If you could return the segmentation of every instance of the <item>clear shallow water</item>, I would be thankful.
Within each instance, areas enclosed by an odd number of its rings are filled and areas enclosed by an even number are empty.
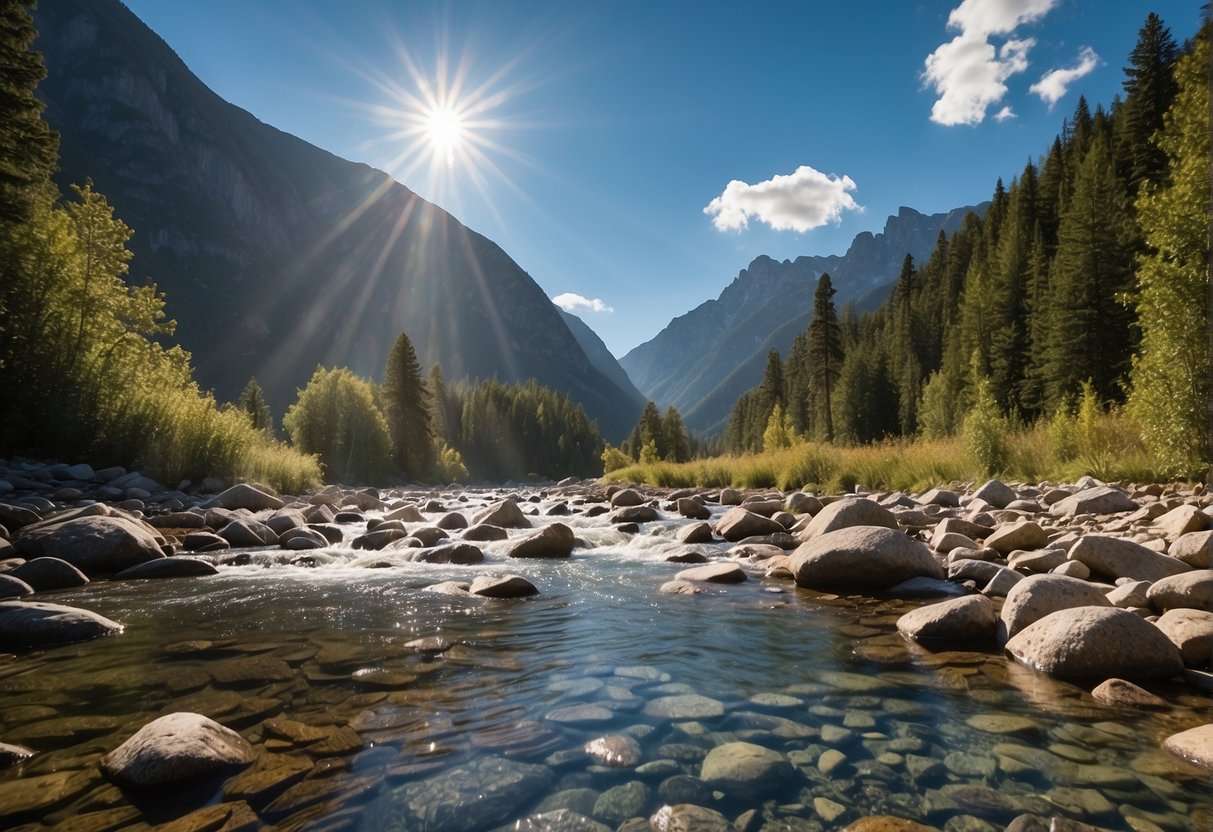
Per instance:
[[[542,518],[569,523],[588,544],[566,561],[506,560],[503,542],[484,545],[488,561],[478,566],[409,565],[381,570],[348,565],[368,553],[334,546],[328,566],[231,566],[211,578],[95,584],[46,599],[93,609],[127,625],[119,637],[18,657],[0,665],[0,738],[45,752],[0,776],[0,827],[139,828],[199,810],[223,813],[240,800],[257,813],[249,822],[292,828],[490,829],[556,808],[570,809],[616,828],[630,816],[648,817],[666,803],[697,802],[733,818],[755,809],[752,829],[833,829],[868,814],[895,814],[953,830],[1000,829],[1021,811],[1072,818],[1112,829],[1212,829],[1213,778],[1160,751],[1161,737],[1207,721],[1208,699],[1181,687],[1156,689],[1175,706],[1159,714],[1104,708],[1082,688],[1013,665],[999,653],[929,652],[900,639],[894,621],[916,602],[820,595],[750,572],[750,580],[695,596],[661,596],[656,589],[685,566],[663,562],[680,521],[669,517],[629,539],[598,518]],[[251,770],[174,795],[121,793],[97,772],[97,759],[155,716],[182,709],[203,713],[242,732],[263,756]],[[714,794],[697,779],[703,757],[714,746],[741,740],[778,750],[797,767],[793,779],[763,797]],[[526,575],[541,591],[536,598],[507,601],[435,594],[424,586],[495,571]],[[586,744],[612,734],[632,737],[639,758],[622,767],[601,766],[582,752]],[[420,653],[406,642],[440,634],[454,646],[440,655]]]

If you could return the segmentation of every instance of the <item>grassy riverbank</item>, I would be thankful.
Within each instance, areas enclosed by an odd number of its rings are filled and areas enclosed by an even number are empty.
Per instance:
[[[1173,479],[1176,473],[1164,469],[1149,455],[1133,425],[1120,415],[1103,414],[1085,424],[1078,420],[1048,423],[1001,433],[994,449],[970,436],[935,439],[892,440],[861,446],[843,446],[817,442],[800,442],[789,448],[754,454],[720,456],[681,463],[662,462],[634,464],[608,472],[603,479],[608,482],[635,482],[667,487],[809,488],[829,492],[848,490],[858,483],[877,489],[921,490],[951,482],[975,482],[994,475],[1021,481],[1072,481],[1088,473],[1103,480],[1154,481]]]

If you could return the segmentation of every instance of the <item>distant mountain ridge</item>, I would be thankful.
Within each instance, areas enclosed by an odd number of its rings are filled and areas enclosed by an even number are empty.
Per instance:
[[[941,230],[948,234],[957,229],[970,211],[984,212],[986,203],[927,216],[907,206],[888,218],[881,233],[858,233],[845,255],[805,256],[779,262],[765,255],[755,258],[717,297],[672,320],[657,336],[630,351],[619,361],[639,390],[662,407],[677,406],[691,430],[712,434],[722,430],[737,397],[761,380],[767,352],[773,348],[786,355],[796,335],[808,327],[816,282],[822,273],[829,273],[837,290],[836,306],[863,299],[875,308],[897,276],[907,252],[919,261],[929,256]]]
[[[440,361],[449,381],[467,377],[520,381],[532,377],[580,402],[610,440],[624,436],[639,415],[634,389],[624,390],[596,367],[544,292],[500,247],[378,170],[340,158],[263,123],[220,98],[197,79],[165,43],[116,0],[41,0],[34,14],[49,75],[37,92],[46,103],[45,118],[61,135],[61,185],[90,178],[134,230],[132,281],[150,276],[168,296],[168,313],[178,321],[177,339],[192,353],[200,383],[230,401],[252,375],[258,378],[279,415],[318,364],[345,366],[376,379],[397,332],[408,331],[424,367]]]

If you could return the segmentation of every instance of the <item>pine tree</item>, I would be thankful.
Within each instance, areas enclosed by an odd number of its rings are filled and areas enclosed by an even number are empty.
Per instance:
[[[34,203],[50,200],[53,190],[49,184],[58,160],[58,137],[41,118],[43,106],[33,92],[46,73],[41,55],[30,48],[37,34],[27,8],[32,4],[18,0],[4,0],[0,5],[0,148],[0,224],[17,223],[29,220]]]
[[[1155,12],[1150,12],[1139,32],[1138,40],[1129,58],[1129,66],[1125,67],[1124,129],[1121,135],[1121,155],[1124,159],[1130,193],[1136,193],[1143,183],[1157,184],[1163,181],[1167,172],[1167,155],[1153,140],[1155,133],[1163,127],[1164,117],[1176,95],[1177,87],[1173,70],[1178,56],[1177,46],[1169,30]]]
[[[1207,325],[1209,183],[1209,98],[1208,71],[1210,46],[1207,23],[1191,54],[1183,56],[1176,68],[1178,92],[1157,143],[1169,161],[1170,183],[1167,187],[1144,185],[1136,206],[1150,251],[1140,262],[1137,308],[1141,329],[1141,349],[1133,364],[1130,409],[1140,425],[1148,446],[1174,475],[1191,474],[1208,455],[1206,427],[1210,359]]]
[[[664,440],[665,454],[664,459],[675,462],[685,462],[691,458],[690,443],[683,419],[680,413],[674,406],[669,406],[662,420],[662,432]]]
[[[1131,351],[1130,330],[1132,314],[1117,297],[1130,288],[1133,275],[1131,252],[1126,244],[1131,222],[1124,188],[1115,175],[1110,154],[1102,141],[1094,141],[1076,174],[1074,191],[1060,222],[1058,251],[1050,273],[1049,335],[1045,358],[1045,385],[1049,409],[1055,409],[1065,398],[1076,394],[1082,381],[1090,380],[1099,399],[1114,399],[1121,395],[1119,382],[1128,368]]]
[[[763,378],[759,388],[759,394],[767,410],[773,408],[776,404],[783,405],[785,401],[785,391],[783,367],[781,356],[777,350],[769,350]]]
[[[431,423],[431,402],[429,393],[421,377],[420,367],[412,344],[406,333],[400,332],[390,350],[386,363],[382,388],[384,407],[391,435],[396,464],[405,477],[415,480],[428,476],[434,461],[433,434]]]
[[[237,405],[240,410],[248,419],[250,423],[255,429],[269,433],[273,432],[273,422],[271,408],[265,398],[263,390],[255,378],[250,378],[240,395]]]
[[[840,328],[833,301],[834,292],[829,274],[823,274],[819,280],[814,299],[813,313],[808,332],[812,373],[812,383],[813,399],[817,402],[823,417],[824,437],[827,441],[832,441],[834,437],[832,392],[840,377],[843,357]]]

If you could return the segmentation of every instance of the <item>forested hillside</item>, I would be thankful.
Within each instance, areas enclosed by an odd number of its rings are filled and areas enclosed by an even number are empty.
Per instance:
[[[862,442],[900,435],[942,436],[957,433],[980,388],[988,390],[1001,416],[1022,424],[1070,412],[1085,388],[1107,406],[1125,405],[1150,447],[1178,473],[1205,456],[1203,416],[1209,358],[1205,332],[1208,249],[1208,27],[1181,49],[1159,17],[1149,14],[1125,68],[1124,93],[1105,107],[1080,100],[1049,148],[1006,182],[998,180],[985,215],[969,214],[960,230],[940,237],[925,263],[907,257],[892,295],[879,310],[866,315],[838,314],[829,296],[819,291],[812,322],[785,357],[771,352],[762,385],[744,394],[734,408],[725,440],[729,451],[759,450],[773,420],[806,437]]]

